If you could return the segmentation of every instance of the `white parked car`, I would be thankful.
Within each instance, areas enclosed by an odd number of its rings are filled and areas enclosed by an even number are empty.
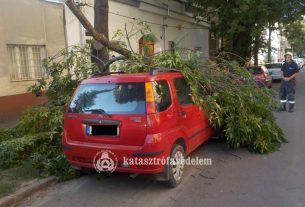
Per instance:
[[[294,60],[298,65],[300,70],[301,69],[303,68],[304,70],[305,62],[304,58],[294,58]]]
[[[266,63],[265,65],[272,77],[272,80],[280,80],[282,79],[281,74],[281,68],[283,63],[279,62],[277,63]]]

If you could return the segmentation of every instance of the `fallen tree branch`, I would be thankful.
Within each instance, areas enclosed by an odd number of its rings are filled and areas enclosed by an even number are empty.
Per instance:
[[[124,56],[117,56],[119,57],[115,57],[111,59],[107,62],[105,63],[104,68],[104,69],[108,67],[113,63],[120,60],[124,60],[127,58]]]
[[[127,31],[127,26],[125,23],[125,31],[127,42],[131,51],[134,53],[135,53],[131,45],[131,44],[128,32]]]
[[[93,38],[109,49],[114,51],[126,57],[130,57],[131,55],[131,51],[127,50],[128,49],[123,48],[117,44],[114,43],[109,41],[105,35],[96,31],[89,21],[84,15],[81,11],[77,6],[73,0],[66,0],[65,3],[70,9],[72,12],[78,19],[86,30],[91,34],[92,34]]]

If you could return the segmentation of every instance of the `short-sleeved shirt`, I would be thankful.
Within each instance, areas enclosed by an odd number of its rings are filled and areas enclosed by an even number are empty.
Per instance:
[[[300,72],[299,71],[299,69],[297,63],[294,61],[292,61],[289,65],[287,62],[283,62],[285,63],[283,64],[281,70],[283,73],[284,77],[290,77],[296,73]]]

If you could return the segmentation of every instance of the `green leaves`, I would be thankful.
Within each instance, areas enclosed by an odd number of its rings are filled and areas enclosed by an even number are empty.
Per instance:
[[[196,5],[194,9],[196,10],[196,16],[207,18],[211,25],[211,31],[222,40],[222,42],[220,50],[228,51],[232,51],[244,58],[249,58],[254,54],[255,57],[259,50],[266,48],[265,32],[268,27],[274,28],[275,25],[288,24],[294,22],[302,17],[305,13],[305,7],[304,0],[297,0],[293,1],[287,0],[229,0],[218,1],[212,0],[188,0],[188,4]],[[304,37],[304,35],[298,37],[300,38]]]
[[[46,70],[50,77],[50,81],[40,80],[35,84],[27,89],[35,94],[47,88],[47,95],[49,99],[49,104],[59,106],[63,106],[70,100],[71,96],[78,85],[80,81],[99,71],[99,68],[94,64],[90,62],[90,44],[88,44],[83,48],[74,46],[61,50],[58,54],[54,56],[44,60],[43,66]]]
[[[224,57],[218,57],[203,64],[199,64],[199,57],[198,53],[188,52],[177,50],[173,52],[163,52],[154,57],[153,61],[156,67],[164,67],[180,69],[185,76],[192,91],[193,101],[207,111],[211,124],[216,128],[224,128],[227,139],[228,146],[236,149],[242,147],[247,147],[251,152],[268,153],[277,150],[285,140],[283,132],[277,125],[274,117],[272,113],[277,107],[277,100],[274,91],[266,88],[259,88],[255,83],[251,75],[244,68],[239,66],[236,62],[230,62]]]
[[[294,52],[298,55],[300,56],[304,56],[305,54],[305,46],[304,48],[305,42],[305,19],[301,20],[299,20],[292,23],[288,24],[284,26],[285,30],[285,33],[289,41],[290,42]]]
[[[52,106],[47,107],[42,107],[29,109],[23,113],[21,119],[16,128],[8,130],[0,130],[0,137],[6,137],[6,139],[2,138],[0,141],[0,168],[4,169],[9,168],[15,165],[19,165],[22,161],[26,160],[30,162],[33,166],[37,168],[42,176],[56,175],[63,179],[67,179],[77,174],[66,161],[61,148],[61,136],[63,129],[63,114],[64,112],[62,107]]]

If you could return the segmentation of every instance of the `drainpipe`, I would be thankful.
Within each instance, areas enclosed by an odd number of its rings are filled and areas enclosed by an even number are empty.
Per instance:
[[[67,28],[68,24],[67,26],[66,16],[66,12],[65,8],[66,8],[64,3],[62,3],[63,7],[63,17],[64,31],[65,47],[68,48],[69,44],[68,46],[68,41]],[[67,72],[69,76],[71,74],[69,69],[67,69]]]
[[[83,29],[82,25],[79,21],[79,31],[80,43],[80,47],[83,48],[84,46],[84,42]],[[82,2],[82,0],[78,0],[78,3],[81,4]]]
[[[166,14],[163,18],[163,24],[162,28],[163,36],[162,34],[163,38],[164,50],[167,50],[167,46],[166,42],[167,38],[167,19],[170,15],[170,12],[169,5],[162,3],[163,6],[166,7],[167,11],[167,16]]]
[[[66,12],[65,8],[65,4],[63,3],[62,2],[63,8],[63,17],[64,31],[65,45],[66,48],[68,48],[68,42],[67,27]]]

